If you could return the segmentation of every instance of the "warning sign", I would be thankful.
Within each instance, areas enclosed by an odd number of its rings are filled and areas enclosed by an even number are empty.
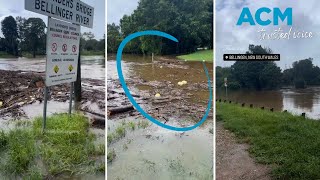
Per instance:
[[[67,44],[63,44],[62,48],[63,52],[66,52],[67,50]]]
[[[77,52],[77,46],[75,45],[72,46],[72,51],[73,53]]]
[[[73,70],[73,66],[71,64],[68,69],[69,69],[70,72],[74,71]]]
[[[53,70],[54,70],[55,73],[58,73],[59,71],[59,67],[56,65],[55,65]]]
[[[56,52],[57,48],[57,44],[55,43],[53,43],[52,46],[52,51],[55,52]]]
[[[49,18],[47,38],[47,51],[46,74],[46,86],[51,86],[60,84],[64,83],[68,83],[75,82],[77,75],[78,57],[80,38],[80,26],[61,21],[51,18]]]

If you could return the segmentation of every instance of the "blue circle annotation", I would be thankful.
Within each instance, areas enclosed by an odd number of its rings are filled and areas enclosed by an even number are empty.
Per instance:
[[[120,82],[125,93],[128,98],[137,111],[139,112],[146,118],[155,124],[159,126],[170,130],[177,131],[189,131],[194,129],[198,127],[202,124],[204,123],[208,116],[212,106],[213,93],[212,92],[210,77],[208,71],[204,62],[203,61],[204,70],[208,80],[208,86],[210,95],[205,113],[202,119],[197,123],[192,126],[186,127],[177,127],[168,125],[161,122],[155,119],[143,110],[140,106],[135,100],[131,94],[128,88],[123,75],[121,63],[122,55],[123,50],[126,44],[135,38],[142,36],[151,35],[163,37],[169,39],[178,43],[179,41],[174,37],[166,33],[159,31],[151,30],[147,30],[149,31],[143,31],[134,33],[126,37],[121,43],[118,49],[116,59],[117,63],[117,70]]]

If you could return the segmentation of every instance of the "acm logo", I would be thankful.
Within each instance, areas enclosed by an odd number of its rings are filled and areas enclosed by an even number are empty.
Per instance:
[[[270,8],[264,7],[260,8],[256,11],[254,17],[252,14],[249,8],[248,7],[244,7],[246,8],[243,8],[237,23],[238,26],[242,25],[244,23],[248,23],[253,26],[257,24],[262,26],[266,26],[272,24],[273,22],[273,25],[279,25],[279,21],[280,19],[283,23],[286,19],[287,21],[287,25],[292,25],[292,19],[293,21],[292,14],[292,8],[286,8],[284,12],[281,11],[280,8],[273,8],[273,18],[271,20],[270,18],[263,20],[261,17],[262,14],[270,14],[272,11]]]

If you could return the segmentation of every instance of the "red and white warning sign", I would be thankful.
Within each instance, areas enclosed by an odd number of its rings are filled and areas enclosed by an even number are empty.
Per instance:
[[[77,52],[77,47],[78,46],[74,45],[72,47],[72,52],[75,53]]]
[[[52,46],[52,52],[56,52],[57,48],[57,44],[55,43],[53,43]]]
[[[51,86],[66,83],[76,82],[77,73],[78,59],[80,39],[80,26],[50,18],[49,18],[47,38],[47,51],[46,74],[46,86]]]
[[[62,47],[63,52],[66,52],[67,50],[67,44],[63,44]]]

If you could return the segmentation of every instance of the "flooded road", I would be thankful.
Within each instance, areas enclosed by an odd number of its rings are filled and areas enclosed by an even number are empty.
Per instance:
[[[304,111],[308,117],[314,119],[320,119],[320,87],[310,87],[306,89],[296,89],[292,88],[288,89],[283,89],[271,91],[253,91],[249,90],[229,91],[228,94],[228,99],[234,101],[241,103],[252,104],[256,107],[274,108],[275,110],[280,111],[287,110],[293,114],[301,115]],[[217,89],[217,99],[225,99],[225,89]]]
[[[177,132],[165,129],[153,124],[143,117],[136,111],[109,116],[108,121],[108,178],[115,179],[212,179],[213,158],[212,111],[203,125],[195,130],[186,132]],[[136,100],[143,109],[158,120],[172,126],[183,127],[193,125],[201,119],[208,102],[209,94],[208,86],[202,62],[185,62],[179,61],[171,57],[155,57],[154,62],[149,56],[133,56],[123,55],[122,67],[124,76],[129,88]],[[108,110],[117,107],[127,106],[131,104],[123,94],[121,86],[118,81],[115,57],[108,57],[107,65],[108,69],[107,79],[108,83]],[[212,64],[208,63],[206,65],[212,78]],[[181,86],[177,84],[182,81],[186,81],[188,84]],[[124,132],[120,138],[119,137],[121,128]],[[161,95],[159,98],[154,98],[157,93]],[[109,161],[109,152],[113,152],[111,157]]]

